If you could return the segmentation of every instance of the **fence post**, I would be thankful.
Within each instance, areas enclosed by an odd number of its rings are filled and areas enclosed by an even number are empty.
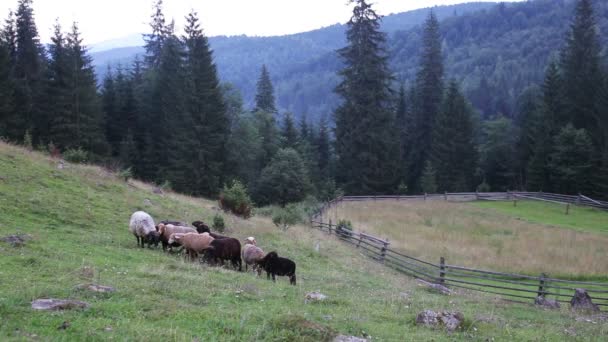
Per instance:
[[[538,297],[545,297],[545,278],[548,276],[544,273],[543,272],[540,276],[540,281],[538,291]]]
[[[444,257],[440,257],[440,265],[439,282],[440,284],[444,284],[445,282],[445,259]]]
[[[359,233],[359,239],[358,243],[356,247],[359,248],[362,241],[362,237],[363,238],[361,233]]]
[[[446,202],[448,199],[447,191],[444,191],[444,198]]]
[[[517,200],[515,197],[513,201],[513,206],[516,207],[517,205]]]
[[[570,205],[570,203],[567,203],[566,207],[566,211],[565,214],[568,215],[569,215]]]
[[[510,190],[507,190],[507,199],[510,200],[512,199],[512,196]]]
[[[475,194],[477,202],[479,199],[479,194],[477,190],[476,190]]]
[[[332,221],[330,217],[329,222],[329,229],[328,231],[331,236],[332,228]]]
[[[427,198],[427,194],[425,191],[424,195],[424,199],[426,202]]]
[[[579,206],[581,202],[582,197],[581,193],[579,193],[576,200],[576,205]]]
[[[381,250],[380,260],[383,264],[385,259],[388,244],[388,240],[386,241],[385,241]]]

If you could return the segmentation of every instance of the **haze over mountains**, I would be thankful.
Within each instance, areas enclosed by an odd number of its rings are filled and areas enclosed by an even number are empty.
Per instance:
[[[545,65],[561,45],[571,17],[574,4],[573,0],[537,0],[520,3],[471,3],[433,8],[441,23],[447,77],[456,79],[474,106],[486,117],[499,113],[512,116],[516,110],[518,97],[526,88],[539,83],[543,79]],[[246,107],[251,107],[255,93],[255,85],[262,64],[267,64],[274,85],[279,109],[314,118],[330,115],[338,100],[333,91],[337,81],[336,72],[341,65],[335,51],[345,45],[344,25],[333,26],[298,34],[273,37],[221,36],[209,38],[221,80],[232,83],[241,91]],[[416,74],[420,44],[421,24],[427,16],[429,9],[422,9],[386,16],[381,29],[389,35],[388,48],[397,83],[409,83]],[[144,53],[142,46],[128,46],[141,41],[141,37],[131,36],[120,40],[106,42],[92,47],[92,55],[100,83],[109,65],[129,67],[136,55]],[[597,2],[597,19],[602,32],[608,32],[608,4]],[[103,51],[99,51],[114,46],[123,46]]]

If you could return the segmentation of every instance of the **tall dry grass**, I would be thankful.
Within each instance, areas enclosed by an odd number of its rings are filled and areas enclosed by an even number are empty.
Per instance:
[[[608,274],[608,235],[599,233],[579,232],[568,229],[530,223],[490,210],[478,208],[468,204],[433,201],[423,201],[379,202],[369,201],[365,202],[344,202],[326,212],[324,219],[336,222],[340,219],[350,220],[357,231],[362,231],[391,240],[391,248],[428,261],[438,262],[440,257],[444,256],[449,264],[494,270],[538,274],[545,272],[551,275],[566,275],[579,276]]]

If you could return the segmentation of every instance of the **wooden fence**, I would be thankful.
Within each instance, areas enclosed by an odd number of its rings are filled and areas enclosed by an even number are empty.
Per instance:
[[[535,299],[540,296],[554,299],[561,303],[569,303],[577,288],[585,288],[594,302],[604,311],[608,308],[608,283],[578,281],[554,278],[544,274],[537,276],[482,270],[449,264],[442,256],[436,263],[419,259],[391,249],[389,241],[367,234],[348,229],[330,222],[322,222],[322,214],[332,206],[342,202],[364,201],[375,200],[439,199],[450,200],[459,197],[455,200],[467,200],[472,196],[477,196],[478,200],[514,200],[519,196],[532,197],[536,199],[547,200],[559,199],[559,202],[568,200],[577,205],[585,205],[590,202],[605,209],[608,203],[586,199],[577,201],[577,196],[555,197],[564,195],[544,194],[538,197],[538,193],[469,193],[415,196],[354,196],[342,197],[331,201],[322,206],[311,218],[311,226],[332,235],[360,250],[365,255],[386,266],[419,279],[449,287],[458,288],[498,295],[507,300],[527,304],[534,303]]]

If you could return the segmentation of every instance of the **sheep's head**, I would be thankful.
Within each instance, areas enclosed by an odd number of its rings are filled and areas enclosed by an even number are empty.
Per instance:
[[[166,227],[164,223],[161,223],[156,226],[157,229],[156,229],[160,234],[160,235],[164,234],[165,228]]]
[[[153,244],[154,246],[158,246],[158,244],[160,241],[160,236],[159,232],[155,231],[151,231],[153,232],[149,232],[146,236],[146,239],[148,243],[149,244]]]
[[[177,243],[181,243],[180,241],[184,234],[180,233],[173,233],[175,234],[171,234],[170,238],[169,236],[168,244],[173,245],[171,244]]]
[[[198,233],[201,233],[210,232],[210,228],[202,221],[195,221],[191,223],[196,229]]]
[[[246,243],[254,245],[257,245],[256,241],[254,237],[248,237],[245,241]]]
[[[278,254],[274,251],[273,251],[271,252],[270,252],[266,255],[264,259],[270,260],[273,259],[278,258]]]

